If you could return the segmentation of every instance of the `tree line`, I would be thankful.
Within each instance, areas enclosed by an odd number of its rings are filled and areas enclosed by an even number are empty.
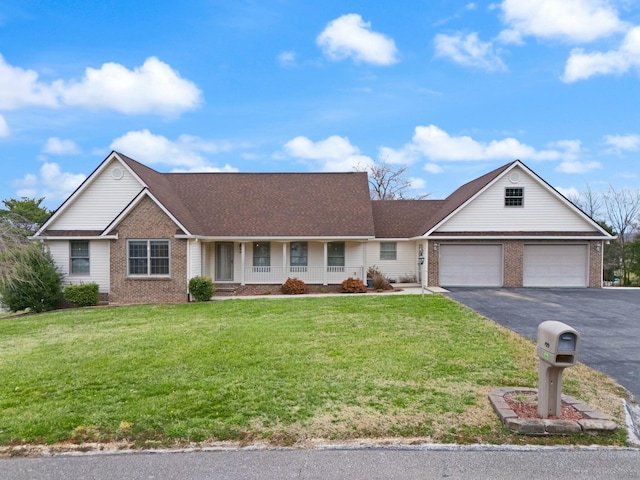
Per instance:
[[[604,280],[608,282],[618,281],[622,285],[638,285],[640,278],[640,191],[627,188],[617,189],[610,185],[605,192],[595,192],[589,185],[580,193],[568,196],[568,199],[601,225],[606,231],[618,237],[604,247]]]

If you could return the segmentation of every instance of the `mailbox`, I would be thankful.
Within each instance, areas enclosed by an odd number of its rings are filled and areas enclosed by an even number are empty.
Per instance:
[[[537,353],[539,358],[553,366],[563,367],[567,367],[575,365],[579,340],[579,336],[577,331],[568,325],[558,321],[544,321],[538,327]]]
[[[576,357],[579,341],[579,336],[577,331],[568,325],[558,321],[545,321],[538,325],[537,352],[539,359],[538,375],[538,412],[542,418],[547,418],[551,415],[561,416],[561,403],[562,375],[564,368],[574,366],[576,362]]]

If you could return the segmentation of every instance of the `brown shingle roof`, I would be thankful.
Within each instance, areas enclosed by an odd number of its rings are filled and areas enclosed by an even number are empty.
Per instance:
[[[441,210],[444,200],[377,200],[372,202],[375,230],[377,238],[410,238],[419,236],[425,233],[424,225],[428,224],[433,216]]]
[[[192,235],[235,237],[243,236],[248,237],[374,237],[374,227],[366,172],[343,173],[159,173],[123,155],[118,154],[146,184],[151,192],[176,218]]]

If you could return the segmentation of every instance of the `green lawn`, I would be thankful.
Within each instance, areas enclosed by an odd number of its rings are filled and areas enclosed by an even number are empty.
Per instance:
[[[265,441],[277,445],[303,444],[310,439],[340,440],[367,437],[399,437],[452,442],[533,442],[509,434],[493,414],[486,397],[491,388],[514,385],[535,388],[537,379],[534,345],[440,295],[377,295],[238,300],[192,304],[76,309],[0,320],[0,444],[41,443],[126,440],[136,445],[177,445],[191,442],[230,440],[245,442]],[[565,373],[565,391],[615,416],[620,416],[619,389],[603,376],[581,366]],[[624,444],[624,432],[612,437],[567,437],[541,442],[602,443]]]

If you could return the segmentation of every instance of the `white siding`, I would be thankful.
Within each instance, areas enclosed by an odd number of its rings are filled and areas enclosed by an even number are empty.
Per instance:
[[[510,181],[511,173],[506,175],[457,213],[443,225],[436,230],[439,232],[466,231],[591,231],[595,228],[569,207],[554,194],[541,185],[538,180],[532,177],[520,168],[515,168],[510,172],[516,172],[520,174],[520,180],[517,184]],[[504,207],[505,188],[524,187],[524,207]]]
[[[416,281],[419,279],[418,271],[418,256],[416,243],[412,241],[396,241],[397,251],[397,256],[396,260],[380,260],[380,241],[370,241],[367,245],[367,256],[366,267],[376,266],[384,275],[393,280],[398,281],[402,277],[415,277]]]
[[[70,244],[68,240],[62,240],[60,241],[47,241],[46,244],[50,251],[58,269],[63,275],[63,285],[75,284],[98,283],[100,293],[110,293],[110,242],[105,240],[93,240],[89,242],[90,268],[90,275],[69,275],[70,253]]]
[[[67,205],[61,217],[55,220],[48,228],[52,230],[102,230],[122,211],[141,190],[142,186],[125,168],[117,159],[113,159],[85,190],[71,204]],[[119,179],[113,179],[111,172],[115,166],[120,167],[124,173],[123,177]]]
[[[187,274],[189,279],[198,276],[203,275],[202,253],[203,243],[198,241],[189,240],[188,245],[188,266],[189,270]]]

